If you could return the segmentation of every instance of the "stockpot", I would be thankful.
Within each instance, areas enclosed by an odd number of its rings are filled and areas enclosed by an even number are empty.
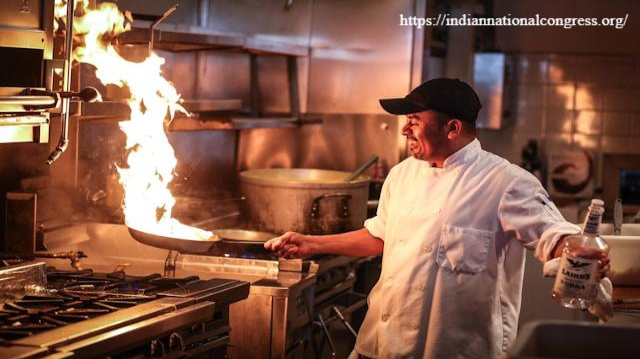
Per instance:
[[[250,224],[253,229],[281,234],[287,231],[294,231],[307,234],[327,234],[344,232],[361,228],[366,218],[369,183],[369,177],[359,176],[351,182],[344,182],[351,173],[345,172],[315,169],[259,169],[240,172],[240,185],[242,194],[246,199],[247,210]]]

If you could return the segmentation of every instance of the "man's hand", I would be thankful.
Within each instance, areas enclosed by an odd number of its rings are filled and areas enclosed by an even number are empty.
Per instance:
[[[584,249],[578,249],[574,251],[574,254],[580,257],[592,259],[598,259],[599,269],[600,278],[604,278],[610,269],[610,261],[608,253],[591,249],[586,248]],[[566,236],[558,241],[555,248],[553,252],[553,258],[560,257],[562,256],[563,249],[565,248],[565,243]]]
[[[287,232],[281,236],[271,239],[264,244],[264,248],[274,251],[276,251],[279,257],[283,257],[289,259],[305,257],[313,254],[312,245],[310,236],[303,235],[295,232]]]

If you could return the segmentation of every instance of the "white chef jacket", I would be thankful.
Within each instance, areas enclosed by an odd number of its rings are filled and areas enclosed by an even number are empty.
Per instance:
[[[534,249],[539,260],[547,260],[556,242],[562,235],[579,232],[580,228],[565,221],[538,180],[528,172],[500,157],[483,150],[476,139],[446,159],[442,168],[430,167],[429,163],[410,157],[392,168],[383,186],[377,216],[366,221],[365,226],[372,235],[384,240],[381,277],[368,298],[369,308],[357,338],[355,351],[364,356],[386,359],[393,358],[498,358],[512,343],[516,334],[525,262],[525,248]]]

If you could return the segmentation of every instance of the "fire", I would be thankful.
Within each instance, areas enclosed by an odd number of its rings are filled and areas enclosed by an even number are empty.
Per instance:
[[[130,29],[125,16],[114,3],[100,3],[95,9],[87,8],[82,1],[83,15],[74,17],[74,36],[82,38],[83,45],[74,49],[74,60],[96,66],[96,77],[105,85],[110,84],[128,88],[131,94],[128,101],[131,111],[129,120],[120,122],[119,126],[126,135],[126,148],[129,152],[127,160],[128,168],[118,168],[120,182],[124,189],[124,206],[125,221],[128,226],[145,232],[169,237],[198,240],[205,240],[211,237],[212,233],[201,229],[185,225],[172,217],[172,209],[176,201],[167,187],[172,180],[177,161],[164,129],[164,122],[167,116],[172,119],[176,112],[188,113],[179,103],[180,97],[175,88],[161,75],[161,68],[165,60],[153,52],[142,62],[131,62],[121,57],[108,39]]]

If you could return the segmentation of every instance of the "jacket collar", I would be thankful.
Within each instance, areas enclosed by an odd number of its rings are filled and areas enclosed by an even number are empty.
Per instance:
[[[477,155],[482,149],[479,141],[476,137],[475,139],[445,159],[443,166],[445,169],[451,167],[456,167],[465,164],[474,159]]]

